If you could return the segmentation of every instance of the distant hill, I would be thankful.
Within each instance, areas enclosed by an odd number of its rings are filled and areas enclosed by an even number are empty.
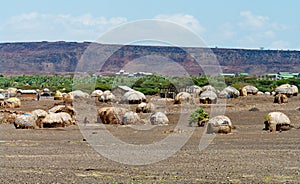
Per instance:
[[[261,75],[267,73],[276,73],[280,71],[293,72],[300,72],[300,51],[262,50],[237,49],[215,48],[185,48],[158,46],[142,46],[128,45],[124,46],[118,45],[108,45],[86,42],[81,43],[73,42],[25,42],[23,43],[0,43],[0,73],[5,74],[19,75],[28,74],[47,74],[71,72],[80,71],[78,72],[87,71],[108,74],[117,73],[120,69],[133,70],[133,72],[139,72],[134,70],[158,70],[171,75],[177,72],[181,68],[196,76],[199,72],[203,72],[197,65],[196,60],[200,61],[201,65],[205,66],[211,69],[217,68],[211,63],[215,55],[224,73],[231,73],[246,72],[252,75]],[[151,67],[142,67],[146,64],[152,63]],[[161,67],[163,62],[165,67]],[[159,67],[155,68],[156,64]]]

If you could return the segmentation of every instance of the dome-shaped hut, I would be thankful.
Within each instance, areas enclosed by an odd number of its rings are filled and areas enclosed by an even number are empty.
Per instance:
[[[76,90],[71,92],[70,92],[76,100],[76,98],[78,98],[85,99],[83,98],[88,98],[91,96],[89,94],[80,90]]]
[[[265,130],[270,130],[272,132],[284,130],[287,130],[291,128],[292,127],[290,119],[284,113],[280,112],[271,112],[265,116],[265,120],[267,120],[264,122],[265,126]]]
[[[274,99],[274,103],[279,103],[277,104],[286,103],[288,102],[288,97],[284,94],[278,93],[280,94],[275,95]]]
[[[154,111],[155,107],[153,103],[149,102],[150,103],[143,102],[139,104],[138,104],[136,108],[136,112],[138,113],[142,112],[145,113],[149,113]]]
[[[192,93],[194,97],[199,97],[199,96],[203,90],[202,88],[196,85],[191,86],[187,87],[186,92],[190,93],[191,95]]]
[[[136,104],[140,104],[141,102],[145,102],[146,100],[146,98],[144,94],[138,91],[129,91],[127,92],[122,96],[121,101],[123,103]]]
[[[95,90],[91,93],[91,97],[98,97],[102,95],[103,93],[103,91],[101,90]]]
[[[73,93],[69,92],[71,93],[68,93],[64,95],[63,96],[63,100],[65,104],[70,104],[71,106],[74,100],[74,98]]]
[[[17,108],[21,107],[21,100],[18,98],[12,97],[14,98],[10,98],[4,101],[4,107],[9,108]]]
[[[41,122],[41,126],[45,128],[50,128],[65,127],[73,124],[73,120],[71,116],[67,113],[64,112],[54,113],[51,112],[47,114],[45,118],[43,118]]]
[[[296,96],[298,93],[298,87],[294,85],[286,84],[285,84],[278,86],[275,90],[275,91],[277,94],[281,93],[279,94],[284,94],[288,96],[289,97],[293,95]]]
[[[181,92],[177,94],[175,98],[175,102],[173,103],[178,104],[187,103],[191,103],[193,99],[191,95],[192,94],[190,94],[186,92]]]
[[[98,100],[101,102],[110,102],[115,101],[116,97],[115,96],[111,91],[107,90],[103,92],[103,94],[98,97]]]
[[[205,91],[201,93],[199,99],[200,99],[200,103],[207,104],[215,104],[217,100],[217,94],[215,92],[211,91]]]
[[[20,129],[35,129],[37,125],[36,124],[36,118],[37,120],[36,116],[33,115],[29,113],[30,114],[27,114],[17,115],[14,121],[14,124],[15,128]]]
[[[221,115],[217,116],[216,116],[210,119],[207,124],[208,124],[207,133],[223,133],[228,134],[226,133],[231,133],[232,128],[232,124],[231,120],[227,116]]]
[[[141,120],[138,114],[134,112],[130,111],[128,113],[127,111],[124,115],[122,119],[122,124],[124,125],[131,124],[135,124],[140,122]]]
[[[150,121],[152,125],[164,125],[169,123],[169,119],[168,118],[164,113],[160,112],[154,112],[156,113],[152,113],[150,117]]]
[[[7,90],[7,96],[10,97],[15,97],[17,94],[17,88],[11,87],[10,86]]]
[[[124,116],[127,111],[128,113],[128,110],[124,108],[116,107],[103,107],[98,110],[98,113],[97,122],[105,124],[122,124],[122,119]]]
[[[241,94],[240,92],[241,96],[246,96],[250,94],[252,95],[256,95],[257,94],[259,90],[254,86],[250,85],[248,85],[244,86],[241,90]]]
[[[229,86],[227,87],[220,92],[219,95],[221,98],[227,98],[225,97],[230,98],[237,98],[240,94],[240,92],[238,90],[231,86]]]

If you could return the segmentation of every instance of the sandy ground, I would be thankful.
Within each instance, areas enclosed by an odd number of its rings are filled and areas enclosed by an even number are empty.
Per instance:
[[[273,104],[273,96],[249,96],[227,100],[226,114],[237,128],[232,134],[220,134],[215,137],[206,149],[200,150],[198,146],[204,131],[204,127],[196,127],[191,137],[185,145],[177,152],[164,160],[155,163],[143,165],[129,165],[113,161],[99,154],[83,135],[77,125],[64,128],[51,129],[17,130],[13,125],[5,124],[0,124],[0,143],[1,147],[0,164],[1,173],[0,183],[300,183],[300,129],[293,129],[289,131],[271,133],[263,130],[264,114],[273,111],[280,111],[287,114],[296,127],[300,127],[300,111],[296,110],[300,105],[300,96],[290,98],[288,104]],[[104,126],[111,134],[125,142],[138,145],[157,142],[171,134],[186,133],[174,131],[179,115],[180,104],[173,106],[169,101],[168,116],[171,124],[164,126],[157,126],[151,130],[143,131],[136,130],[129,126],[116,126],[110,125]],[[22,106],[18,111],[30,111],[38,108],[47,109],[55,103],[50,99],[43,99],[39,101],[23,101]],[[91,129],[91,134],[100,134],[102,130],[90,124],[86,126]],[[211,109],[212,105],[201,105],[208,113]],[[154,155],[159,154],[161,150],[154,150]],[[256,107],[259,111],[248,111]]]

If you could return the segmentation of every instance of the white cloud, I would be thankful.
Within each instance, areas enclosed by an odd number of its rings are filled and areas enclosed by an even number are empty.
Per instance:
[[[248,11],[242,11],[241,13],[240,11],[240,16],[244,18],[243,22],[240,23],[240,26],[250,28],[261,28],[266,25],[266,24],[269,19],[267,16],[253,15],[252,12]]]
[[[174,14],[170,15],[158,15],[153,18],[155,19],[167,21],[173,22],[173,23],[181,25],[193,31],[198,34],[203,34],[205,31],[205,29],[196,18],[191,15],[185,14]]]
[[[74,16],[66,14],[44,14],[33,12],[24,14],[12,17],[4,24],[0,30],[0,34],[4,35],[7,40],[71,40],[76,40],[80,41],[87,40],[93,41],[93,40],[98,38],[101,34],[111,28],[121,24],[127,22],[127,19],[123,17],[114,17],[110,18],[102,17],[94,17],[90,14],[86,14],[78,16]]]
[[[287,30],[289,27],[283,24],[278,23],[271,20],[268,16],[256,15],[249,11],[242,11],[241,13],[240,11],[240,16],[241,20],[237,24],[237,25],[236,29],[239,30],[239,38],[237,43],[239,46],[246,47],[255,47],[257,48],[263,46],[263,47],[276,48],[280,48],[280,47],[284,48],[288,46],[288,42],[282,41],[275,41],[278,40],[278,35],[282,34],[282,32]]]

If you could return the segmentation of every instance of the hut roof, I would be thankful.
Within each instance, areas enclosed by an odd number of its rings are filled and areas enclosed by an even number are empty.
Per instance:
[[[45,117],[47,114],[47,112],[41,109],[38,109],[34,110],[30,113],[33,115],[39,118],[41,117]]]
[[[248,92],[246,93],[257,93],[258,91],[258,90],[255,86],[247,85],[242,88],[244,89]]]
[[[71,92],[72,93],[74,98],[89,98],[89,94],[84,92],[80,90],[76,90]]]
[[[291,121],[290,120],[284,113],[280,112],[270,112],[268,115],[268,121],[272,124],[291,124]]]
[[[208,98],[212,100],[218,99],[217,98],[217,96],[215,92],[211,91],[205,91],[200,94],[200,99],[204,99],[204,100]]]
[[[192,86],[187,87],[187,91],[191,93],[198,93],[202,92],[203,89],[200,87],[196,85],[192,85]]]
[[[207,85],[201,88],[203,89],[201,90],[206,91],[211,91],[216,92],[216,89],[211,85]]]
[[[103,93],[103,91],[101,90],[96,90],[92,92],[91,95],[93,97],[98,97],[102,95]]]
[[[235,88],[231,86],[229,86],[225,88],[220,92],[221,97],[223,95],[225,95],[230,94],[231,96],[236,97],[240,95],[240,92]]]
[[[219,115],[217,116],[216,116],[210,119],[208,123],[211,123],[215,125],[227,125],[232,126],[231,120],[226,116],[224,115]]]
[[[122,98],[122,101],[127,101],[125,100],[130,101],[137,101],[142,100],[140,101],[146,100],[146,98],[144,94],[138,91],[129,91],[125,93]]]
[[[126,112],[123,117],[122,120],[122,124],[129,124],[138,123],[140,120],[141,122],[141,120],[138,114],[134,112],[130,111],[128,112]]]
[[[169,119],[168,118],[164,113],[160,112],[154,112],[156,113],[152,113],[150,117],[150,121],[152,125],[167,124],[169,123]]]
[[[51,91],[47,88],[45,88],[44,87],[43,92],[49,92]]]
[[[298,93],[298,87],[294,85],[286,84],[285,84],[278,86],[275,90],[275,92],[279,93],[290,94]]]

